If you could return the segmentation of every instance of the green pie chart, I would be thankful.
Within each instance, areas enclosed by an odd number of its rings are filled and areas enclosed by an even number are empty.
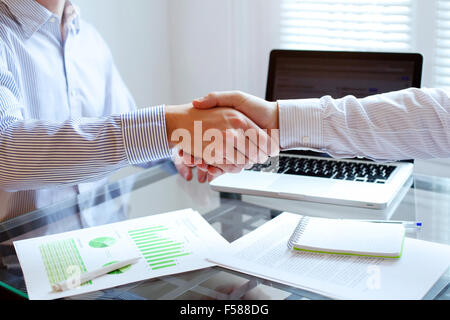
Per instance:
[[[126,266],[125,266],[119,269],[117,269],[108,273],[108,274],[112,275],[117,274],[121,274],[125,272],[129,269],[131,268],[131,264]],[[120,262],[118,261],[113,261],[108,263],[107,263],[102,266],[105,267],[114,263]]]
[[[93,239],[89,242],[89,246],[93,248],[104,248],[109,247],[115,244],[116,240],[114,238],[110,237],[101,237]]]

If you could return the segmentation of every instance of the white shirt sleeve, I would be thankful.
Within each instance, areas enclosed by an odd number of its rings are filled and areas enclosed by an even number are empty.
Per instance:
[[[280,135],[280,145],[282,149],[309,149],[322,152],[326,152],[335,157],[363,157],[381,160],[425,159],[434,158],[445,158],[450,157],[450,92],[443,89],[420,89],[413,88],[394,92],[371,96],[361,99],[349,96],[337,100],[327,96],[318,99],[290,100],[279,101]]]

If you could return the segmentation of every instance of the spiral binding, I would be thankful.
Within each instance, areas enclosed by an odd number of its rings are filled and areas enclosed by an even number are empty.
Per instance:
[[[303,234],[306,228],[309,221],[309,217],[302,217],[299,222],[290,238],[288,242],[288,245],[289,249],[293,249],[294,245],[294,243],[298,242],[300,238]]]

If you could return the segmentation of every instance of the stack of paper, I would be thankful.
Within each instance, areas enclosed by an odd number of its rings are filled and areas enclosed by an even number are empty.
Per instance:
[[[405,238],[403,253],[401,259],[388,259],[367,257],[301,252],[297,252],[288,248],[287,244],[290,237],[302,216],[289,213],[284,213],[250,233],[232,243],[228,251],[209,255],[209,260],[224,267],[300,288],[338,299],[422,299],[434,284],[443,274],[450,265],[450,246],[427,242],[409,238]],[[323,230],[323,236],[327,237],[327,230]]]

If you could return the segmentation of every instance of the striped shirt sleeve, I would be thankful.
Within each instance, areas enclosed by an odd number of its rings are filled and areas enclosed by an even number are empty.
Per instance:
[[[34,190],[64,185],[73,185],[83,182],[93,181],[106,176],[116,170],[131,164],[144,163],[171,156],[168,144],[165,123],[164,106],[149,108],[102,118],[86,118],[72,119],[59,123],[49,121],[24,119],[21,112],[20,95],[13,78],[4,65],[0,64],[0,188],[7,191]]]
[[[404,90],[357,99],[351,95],[337,100],[327,96],[317,99],[279,101],[280,135],[280,144],[282,149],[308,149],[322,152],[326,152],[335,157],[343,158],[352,157],[363,157],[379,160],[392,160],[446,158],[450,157],[450,97],[448,91],[441,89],[420,89],[413,88]]]

